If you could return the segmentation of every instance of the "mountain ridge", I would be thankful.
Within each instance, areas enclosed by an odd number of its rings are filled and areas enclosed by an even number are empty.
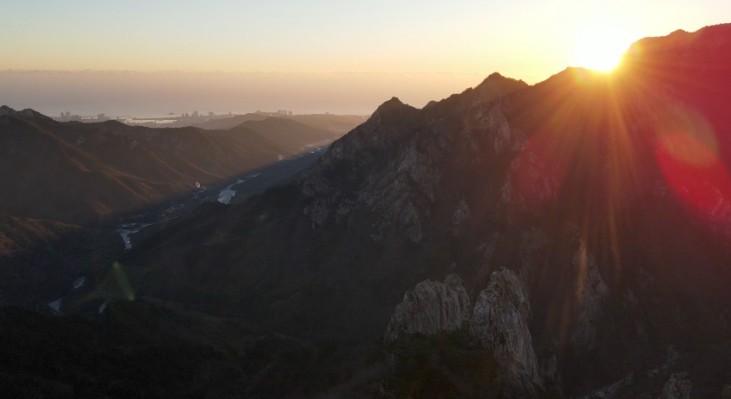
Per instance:
[[[716,230],[709,230],[681,198],[667,196],[676,189],[667,178],[660,121],[671,120],[677,105],[674,94],[689,89],[680,100],[723,134],[730,126],[721,110],[729,100],[714,96],[721,103],[708,107],[702,95],[715,76],[700,74],[702,62],[717,43],[699,52],[679,70],[652,60],[641,61],[657,69],[640,85],[634,84],[636,59],[610,76],[572,67],[534,86],[493,74],[481,85],[418,110],[392,99],[382,104],[369,120],[333,144],[323,157],[293,185],[270,191],[239,206],[218,208],[161,230],[129,255],[127,262],[148,271],[139,291],[183,303],[190,284],[170,277],[185,272],[211,304],[204,309],[255,320],[284,333],[360,341],[381,337],[401,294],[426,279],[441,281],[448,272],[460,275],[471,298],[488,284],[491,272],[502,266],[512,269],[526,287],[534,315],[529,325],[539,363],[557,357],[569,395],[577,395],[624,377],[635,364],[647,364],[671,344],[684,343],[682,351],[696,351],[687,339],[698,333],[690,327],[671,331],[666,327],[681,313],[689,321],[685,325],[714,325],[707,315],[722,314],[730,299],[723,288],[731,277],[723,265],[729,254]],[[195,225],[195,236],[212,238],[204,247],[190,249],[178,231]],[[226,282],[204,273],[222,263]],[[604,365],[591,363],[598,356],[608,359]],[[275,242],[290,242],[285,253]],[[696,310],[706,302],[712,303],[702,313]],[[627,353],[631,360],[618,358],[614,353]],[[727,332],[726,324],[714,327]]]
[[[207,131],[196,128],[156,129],[128,126],[115,121],[88,124],[75,122],[57,122],[33,110],[16,111],[4,105],[0,120],[0,138],[5,144],[5,159],[1,162],[3,183],[9,193],[0,204],[0,212],[23,217],[38,217],[82,224],[98,222],[105,218],[192,192],[196,181],[203,185],[214,184],[256,167],[275,162],[282,157],[297,154],[307,145],[321,145],[328,142],[335,134],[289,121],[262,124],[259,132],[243,126],[225,131]],[[30,158],[24,155],[43,152],[46,156]]]

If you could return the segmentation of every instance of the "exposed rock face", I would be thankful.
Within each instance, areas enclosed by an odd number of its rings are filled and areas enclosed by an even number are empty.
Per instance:
[[[327,223],[361,225],[363,220],[369,220],[371,236],[376,241],[390,230],[395,230],[413,243],[421,243],[436,206],[444,195],[444,176],[446,164],[465,171],[493,156],[506,157],[518,149],[524,137],[523,133],[511,127],[505,114],[501,98],[505,95],[526,88],[525,83],[508,79],[498,75],[491,75],[479,86],[439,102],[431,103],[421,111],[409,106],[394,98],[381,105],[370,119],[341,140],[335,142],[314,168],[304,175],[300,182],[300,189],[306,200],[304,213],[309,219],[313,230],[320,230]],[[457,203],[450,199],[450,206],[455,206],[453,221],[455,234],[459,234],[470,211],[466,201]],[[455,117],[463,112],[465,118]]]
[[[455,274],[448,275],[443,283],[427,280],[418,284],[413,290],[406,292],[403,300],[397,307],[386,330],[385,341],[392,342],[402,337],[416,333],[431,335],[446,331],[454,331],[462,327],[465,322],[470,322],[470,333],[482,346],[491,350],[505,375],[505,383],[509,391],[524,394],[535,393],[542,384],[542,380],[527,323],[530,313],[530,308],[526,291],[516,274],[512,270],[502,269],[492,273],[488,287],[481,292],[472,308],[461,279]]]
[[[580,242],[579,248],[575,255],[573,260],[576,273],[576,284],[575,299],[578,305],[578,317],[577,322],[571,334],[571,339],[574,344],[582,348],[590,349],[595,345],[596,333],[596,323],[601,314],[604,302],[609,293],[608,287],[604,282],[599,272],[595,261],[593,257],[588,251],[584,243]]]
[[[530,312],[529,302],[524,287],[514,272],[506,269],[493,272],[491,276],[489,286],[479,294],[474,307],[470,331],[472,335],[478,339],[483,346],[492,350],[497,361],[506,373],[507,383],[524,392],[533,392],[540,381],[536,357],[532,345],[532,339],[527,323]]]
[[[412,290],[405,293],[403,300],[397,307],[388,325],[385,337],[385,342],[391,342],[401,337],[412,334],[432,335],[445,331],[454,331],[460,329],[469,318],[470,314],[470,301],[461,279],[455,274],[449,274],[443,283],[427,280],[420,283]]]
[[[396,131],[390,128],[394,120],[398,120],[400,125],[410,126],[415,110],[394,98],[380,107],[371,119],[354,130],[350,140],[336,142],[316,167],[305,175],[301,182],[301,190],[309,202],[304,213],[310,217],[313,228],[320,228],[329,220],[339,224],[359,219],[351,213],[353,209],[365,209],[384,216],[373,224],[374,236],[379,236],[389,221],[395,221],[413,243],[422,240],[422,218],[428,215],[427,204],[434,199],[434,188],[440,177],[425,155],[417,150],[413,144],[407,145],[399,158],[392,160],[381,172],[374,171],[368,163],[368,155],[385,152],[393,144],[402,140],[407,128],[402,131]],[[412,193],[412,185],[419,189]]]
[[[689,399],[691,390],[691,382],[687,372],[683,372],[674,374],[673,374],[666,383],[660,396],[660,399]]]

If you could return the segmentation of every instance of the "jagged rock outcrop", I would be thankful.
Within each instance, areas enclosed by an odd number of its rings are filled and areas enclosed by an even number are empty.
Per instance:
[[[403,300],[397,307],[388,325],[384,339],[388,342],[392,342],[402,337],[413,334],[433,335],[445,331],[454,331],[460,329],[470,318],[470,301],[460,277],[455,274],[450,274],[441,282],[427,280],[420,283],[412,290],[405,293]]]
[[[512,270],[503,269],[492,273],[488,287],[480,292],[474,306],[470,329],[471,334],[480,341],[483,347],[491,349],[498,363],[505,373],[506,378],[505,382],[514,388],[525,393],[535,392],[541,381],[527,321],[530,314],[530,307],[526,291],[516,274]]]
[[[542,384],[542,380],[528,327],[528,319],[530,315],[530,306],[525,288],[514,271],[502,269],[492,273],[488,287],[479,293],[473,308],[461,279],[455,274],[448,275],[443,283],[429,280],[419,283],[413,290],[406,292],[403,300],[397,307],[386,330],[385,341],[392,342],[402,337],[417,333],[431,335],[446,331],[454,331],[462,327],[464,323],[469,322],[469,333],[485,348],[490,349],[504,374],[507,391],[523,394],[536,393]]]
[[[660,399],[689,399],[692,385],[688,373],[682,372],[671,375],[671,376],[664,386],[662,394],[660,395]]]

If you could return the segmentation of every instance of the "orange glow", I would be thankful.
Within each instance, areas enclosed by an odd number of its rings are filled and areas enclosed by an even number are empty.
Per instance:
[[[713,69],[714,59],[691,65],[676,63],[672,53],[648,53],[642,41],[626,54],[622,68],[609,75],[573,67],[536,86],[547,96],[515,105],[521,111],[515,122],[523,130],[531,133],[510,173],[510,187],[524,209],[535,212],[554,202],[573,203],[582,197],[588,205],[568,211],[573,219],[586,224],[586,236],[599,237],[613,249],[617,244],[626,208],[666,203],[670,208],[681,205],[700,222],[713,226],[731,226],[731,174],[728,167],[731,151],[723,128],[731,123],[731,117],[722,106],[726,93],[719,87],[729,79],[719,70]],[[713,74],[693,79],[689,71],[697,68]],[[655,181],[657,198],[648,193],[647,181]],[[678,36],[687,41],[695,38]]]
[[[615,69],[619,64],[626,49],[632,41],[616,27],[599,26],[589,26],[578,35],[578,40],[574,49],[574,65],[590,69],[601,72],[609,72]]]

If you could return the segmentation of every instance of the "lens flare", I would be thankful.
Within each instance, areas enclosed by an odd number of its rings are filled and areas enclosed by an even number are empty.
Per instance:
[[[125,272],[122,266],[119,262],[114,262],[112,268],[114,276],[119,288],[122,292],[124,298],[129,301],[135,301],[135,294],[133,290]]]
[[[689,208],[699,213],[710,221],[721,221],[731,217],[731,178],[719,154],[719,146],[712,126],[698,113],[687,107],[675,106],[656,125],[656,157],[665,179],[675,195]]]

